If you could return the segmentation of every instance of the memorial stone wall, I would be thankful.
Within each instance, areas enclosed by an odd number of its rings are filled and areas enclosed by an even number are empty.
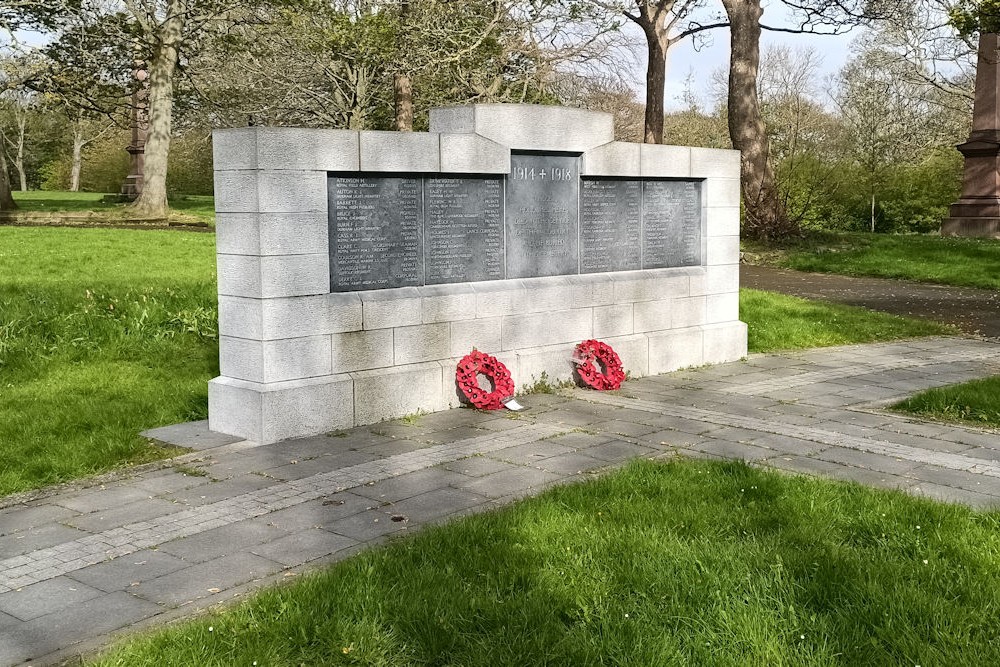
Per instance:
[[[221,374],[209,386],[209,428],[260,442],[271,442],[460,405],[453,375],[458,359],[474,347],[499,357],[520,387],[545,375],[554,382],[571,378],[573,347],[583,339],[598,338],[615,347],[633,377],[742,358],[746,353],[746,327],[738,319],[739,154],[735,151],[614,142],[611,115],[575,109],[524,105],[479,105],[432,110],[430,133],[407,133],[252,127],[214,131]]]

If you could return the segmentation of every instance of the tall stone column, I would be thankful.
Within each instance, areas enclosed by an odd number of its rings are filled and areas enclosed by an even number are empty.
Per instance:
[[[968,141],[956,147],[965,156],[961,197],[949,210],[950,215],[942,222],[941,236],[958,236],[1000,238],[1000,66],[1000,36],[995,33],[985,33],[980,35],[976,80],[972,131]]]
[[[122,185],[120,194],[122,200],[133,201],[142,193],[144,178],[144,148],[148,125],[148,75],[143,62],[138,59],[134,65],[133,76],[140,83],[132,96],[131,125],[131,144],[125,149],[131,155],[129,173]]]

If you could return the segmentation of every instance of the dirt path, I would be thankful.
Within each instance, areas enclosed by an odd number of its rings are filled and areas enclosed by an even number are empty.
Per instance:
[[[932,319],[956,325],[967,333],[1000,338],[1000,292],[982,289],[934,285],[908,281],[873,278],[851,277],[832,274],[807,273],[761,266],[741,265],[741,286],[809,298],[848,304],[901,315]]]

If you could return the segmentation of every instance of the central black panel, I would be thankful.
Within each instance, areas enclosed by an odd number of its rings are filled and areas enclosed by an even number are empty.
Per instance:
[[[511,172],[506,183],[506,256],[507,278],[514,278],[574,274],[579,272],[579,208],[580,186],[578,156],[511,154]]]

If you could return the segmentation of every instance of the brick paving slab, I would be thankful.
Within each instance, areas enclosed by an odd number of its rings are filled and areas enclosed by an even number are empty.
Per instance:
[[[151,617],[170,617],[227,599],[310,562],[331,562],[386,539],[412,532],[425,524],[496,507],[562,482],[588,478],[592,472],[637,457],[739,458],[759,466],[854,481],[982,507],[1000,507],[1000,433],[936,423],[880,411],[885,399],[961,379],[998,373],[999,342],[961,338],[934,339],[752,356],[746,361],[630,381],[620,392],[569,391],[523,397],[528,410],[518,415],[456,410],[265,446],[213,437],[200,425],[159,430],[158,437],[186,438],[201,450],[180,460],[184,467],[141,468],[132,476],[95,488],[43,492],[39,500],[0,509],[0,665],[53,663],[99,645],[108,633]],[[199,468],[206,476],[185,474]]]

